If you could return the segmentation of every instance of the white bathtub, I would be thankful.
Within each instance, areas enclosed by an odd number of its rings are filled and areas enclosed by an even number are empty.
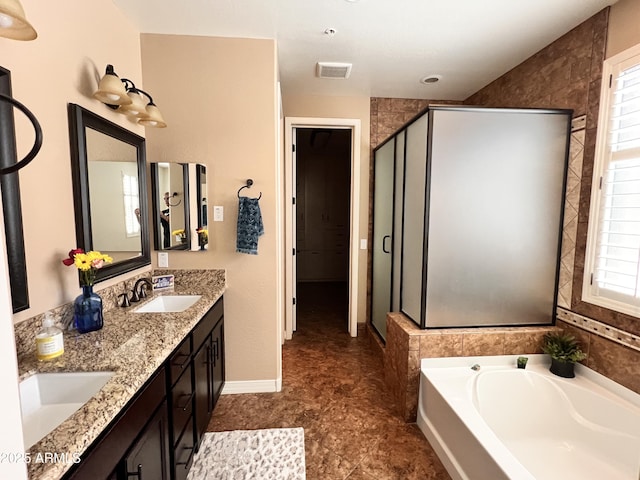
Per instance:
[[[550,361],[546,355],[526,355],[529,359],[526,370],[516,369],[516,356],[439,358],[422,360],[417,424],[429,441],[454,480],[573,480],[640,480],[640,395],[581,365],[576,365],[576,379],[566,379],[555,376],[548,371]],[[474,371],[469,367],[480,364],[480,370]]]

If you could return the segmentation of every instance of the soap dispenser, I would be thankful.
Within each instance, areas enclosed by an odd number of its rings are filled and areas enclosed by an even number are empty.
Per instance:
[[[64,353],[63,334],[61,329],[55,325],[54,319],[50,312],[46,312],[43,319],[42,327],[36,336],[36,347],[38,360],[49,360],[58,357]]]

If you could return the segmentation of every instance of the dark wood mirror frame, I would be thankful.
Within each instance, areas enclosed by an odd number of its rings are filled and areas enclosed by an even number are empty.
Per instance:
[[[150,248],[148,222],[145,139],[123,128],[76,104],[68,104],[72,171],[76,227],[77,247],[86,251],[93,250],[93,240],[91,226],[91,211],[89,197],[86,133],[85,129],[88,127],[118,140],[134,146],[137,152],[137,164],[141,235],[141,255],[107,265],[97,271],[96,282],[111,278],[150,264]]]
[[[181,203],[184,209],[185,227],[185,231],[186,239],[184,244],[177,245],[170,247],[164,247],[162,235],[162,228],[160,220],[160,211],[158,207],[157,200],[160,196],[158,168],[157,163],[151,163],[150,168],[151,176],[152,206],[154,222],[154,243],[155,249],[159,251],[168,250],[189,250],[191,243],[191,233],[189,203],[189,177],[188,164],[179,164],[182,166],[184,195]]]
[[[202,187],[204,183],[206,186],[206,166],[199,164],[196,167],[196,183],[197,209],[197,213],[198,217],[197,220],[199,228],[208,228],[208,217],[207,206],[203,202],[207,197],[203,198],[203,194]]]
[[[18,171],[10,174],[0,175],[0,187],[2,194],[3,213],[5,229],[5,237],[11,290],[12,308],[15,313],[29,308],[29,302],[26,265],[19,181]],[[0,102],[0,167],[6,167],[16,163],[17,159],[13,107],[5,102]],[[0,93],[8,96],[12,96],[11,87],[10,71],[0,67]]]

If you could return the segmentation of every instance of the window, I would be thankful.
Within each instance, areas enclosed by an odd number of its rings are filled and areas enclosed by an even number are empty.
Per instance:
[[[603,89],[601,97],[598,138],[596,148],[587,251],[582,300],[631,315],[640,316],[640,44],[605,61],[603,75]]]
[[[123,183],[123,197],[125,225],[125,229],[127,237],[140,236],[139,203],[139,194],[137,177],[123,173],[122,175]]]

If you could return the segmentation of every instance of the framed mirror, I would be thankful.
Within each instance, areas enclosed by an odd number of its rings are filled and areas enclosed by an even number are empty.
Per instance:
[[[0,175],[0,187],[2,199],[6,246],[13,313],[23,311],[29,307],[29,302],[26,265],[22,220],[19,179],[18,172]],[[7,167],[14,164],[17,160],[16,144],[13,107],[8,102],[0,101],[0,167]],[[0,94],[12,96],[10,74],[9,70],[0,67]]]
[[[208,228],[208,217],[207,194],[207,187],[206,166],[197,163],[196,168],[197,203],[198,213],[198,228]]]
[[[161,163],[151,163],[152,200],[154,224],[154,245],[156,250],[190,250],[191,240],[189,197],[188,164],[163,162]]]
[[[68,104],[77,245],[86,251],[95,250],[110,255],[114,262],[98,270],[96,281],[101,281],[150,264],[150,248],[148,226],[145,139],[75,104]]]

